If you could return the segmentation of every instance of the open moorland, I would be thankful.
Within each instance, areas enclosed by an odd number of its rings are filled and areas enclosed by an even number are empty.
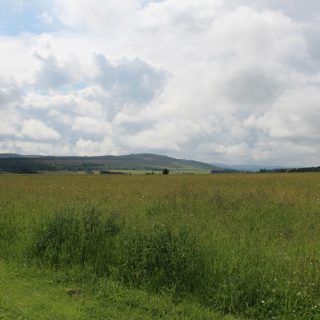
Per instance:
[[[320,173],[279,173],[275,174],[150,175],[0,175],[0,319],[234,319],[320,319]]]

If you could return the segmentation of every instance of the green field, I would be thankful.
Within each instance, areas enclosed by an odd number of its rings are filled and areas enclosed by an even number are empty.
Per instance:
[[[307,174],[251,174],[146,176],[142,175],[111,176],[105,175],[0,175],[0,319],[289,319],[320,319],[320,173]]]

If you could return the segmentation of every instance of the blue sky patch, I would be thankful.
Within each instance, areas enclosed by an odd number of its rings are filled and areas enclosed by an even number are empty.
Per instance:
[[[52,5],[46,0],[0,0],[0,34],[12,36],[22,33],[32,33],[36,34],[46,32],[50,32],[59,29],[59,23],[54,16]]]

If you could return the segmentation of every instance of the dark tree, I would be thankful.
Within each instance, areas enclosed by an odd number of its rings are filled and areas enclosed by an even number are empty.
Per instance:
[[[162,170],[162,174],[167,175],[169,174],[169,170],[166,168]]]

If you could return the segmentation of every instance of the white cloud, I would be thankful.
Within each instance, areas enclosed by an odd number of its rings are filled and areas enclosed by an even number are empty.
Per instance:
[[[76,26],[81,29],[85,27],[93,29],[96,33],[101,31],[110,33],[115,30],[119,30],[119,29],[126,18],[126,24],[130,23],[134,24],[136,10],[141,6],[139,2],[135,0],[109,1],[93,0],[89,1],[85,0],[71,0],[67,1],[60,0],[55,1],[60,9],[60,18],[65,25]]]
[[[3,152],[8,153],[14,153],[16,152],[20,154],[37,155],[51,155],[56,153],[56,151],[53,145],[49,143],[37,142],[33,142],[21,140],[16,140],[12,141],[6,140],[4,141],[0,141],[0,147]]]
[[[109,123],[101,121],[100,119],[95,119],[88,117],[76,117],[72,122],[72,130],[74,130],[78,131],[80,135],[84,133],[96,135],[100,136],[104,136],[108,134],[110,130],[109,125]]]
[[[53,18],[54,17],[50,16],[46,11],[44,12],[39,15],[38,14],[38,18],[41,19],[39,20],[46,24],[51,25],[53,24]]]
[[[319,106],[320,96],[318,88],[314,87],[309,87],[302,89],[296,88],[295,90],[289,91],[278,100],[263,116],[256,119],[255,124],[258,128],[267,132],[271,138],[293,142],[301,143],[308,145],[308,142],[315,142],[320,140],[320,128],[319,124],[320,114],[320,108]]]
[[[4,137],[8,138],[12,137],[17,136],[22,118],[20,114],[14,110],[1,110],[0,108],[0,138]]]
[[[36,35],[26,33],[15,36],[0,36],[1,55],[0,64],[0,139],[7,143],[0,145],[0,151],[13,148],[24,153],[44,152],[59,154],[97,154],[143,152],[151,151],[213,162],[260,162],[280,164],[317,165],[319,156],[320,68],[318,13],[320,9],[319,2],[312,0],[307,3],[299,1],[233,0],[228,1],[186,0],[149,1],[129,0],[120,1],[86,0],[54,1],[56,10],[44,9],[42,19],[52,18],[53,25],[57,19],[63,24],[58,31]]]
[[[23,120],[22,127],[20,133],[23,136],[36,140],[57,140],[61,138],[60,134],[56,131],[45,124],[39,120],[31,119],[27,120]]]
[[[84,156],[89,154],[94,155],[109,154],[107,155],[119,154],[120,150],[120,148],[114,145],[111,139],[107,137],[106,138],[99,142],[92,140],[86,140],[81,138],[76,142],[75,149],[77,153]]]

